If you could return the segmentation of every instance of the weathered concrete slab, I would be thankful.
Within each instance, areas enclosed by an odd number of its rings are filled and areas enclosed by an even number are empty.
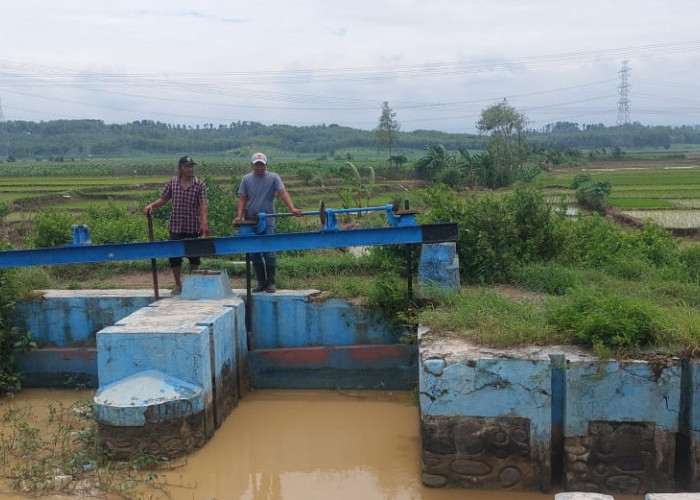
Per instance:
[[[94,403],[103,407],[98,414],[98,433],[103,444],[120,457],[153,451],[171,456],[183,453],[203,444],[231,411],[247,388],[248,375],[244,370],[247,356],[247,341],[245,331],[245,310],[243,301],[235,297],[217,300],[190,300],[176,297],[156,302],[99,331],[97,335],[97,364],[100,387]],[[133,387],[133,379],[144,382],[146,396],[158,393],[164,385],[181,388],[167,391],[173,398],[168,402],[153,402],[145,397],[133,407],[125,406],[114,395]],[[163,374],[161,383],[147,373]],[[194,395],[183,398],[179,396],[183,391]],[[158,418],[164,414],[168,415],[167,419]],[[185,385],[193,390],[184,390]]]
[[[689,477],[689,489],[692,491],[700,491],[700,397],[697,393],[698,388],[700,388],[700,360],[694,359],[689,359],[685,364],[687,374],[684,378],[684,389],[683,393],[687,396],[683,416],[688,419],[682,421],[682,430],[687,436],[689,441],[687,463],[687,473]]]
[[[648,491],[674,491],[676,487],[675,470],[676,435],[679,431],[681,399],[681,365],[678,359],[660,358],[652,362],[637,360],[600,360],[592,357],[568,356],[565,377],[564,445],[565,451],[564,484],[565,490],[613,492],[631,495],[643,494]]]
[[[551,485],[551,448],[552,408],[550,351],[539,348],[505,350],[483,349],[460,338],[431,340],[424,335],[421,346],[419,381],[420,393],[423,483],[432,487],[447,486],[480,489],[523,489],[547,491]]]
[[[135,311],[154,302],[153,290],[133,290],[113,289],[111,290],[40,290],[37,299],[19,302],[16,307],[16,325],[20,330],[31,332],[34,340],[41,347],[94,347],[96,332]]]
[[[389,344],[398,342],[399,333],[390,331],[380,314],[362,307],[352,305],[345,300],[321,298],[317,290],[292,291],[284,290],[273,294],[260,293],[253,295],[252,314],[252,338],[251,349],[287,348],[326,345]]]

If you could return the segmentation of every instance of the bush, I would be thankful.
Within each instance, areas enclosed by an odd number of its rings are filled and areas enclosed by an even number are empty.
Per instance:
[[[596,181],[588,174],[577,174],[571,182],[571,187],[575,189],[575,193],[577,200],[581,206],[588,208],[599,213],[605,213],[605,201],[610,194],[613,185],[607,181]]]
[[[36,216],[34,229],[30,243],[34,248],[48,248],[62,246],[73,241],[72,227],[75,223],[74,217],[69,213],[65,211],[59,211],[51,209],[39,212]]]
[[[658,334],[662,329],[658,312],[649,300],[620,294],[618,290],[606,290],[595,287],[583,287],[572,290],[570,294],[550,303],[548,320],[556,329],[570,337],[574,343],[600,350],[611,350],[617,353],[628,352],[637,352],[642,347],[653,344]]]
[[[93,244],[105,244],[120,243],[143,242],[148,241],[148,219],[141,213],[131,213],[124,208],[111,203],[105,207],[94,205],[88,207],[85,212],[85,219],[90,231]],[[168,238],[167,234],[162,225],[154,225],[155,240]]]
[[[679,261],[686,269],[690,280],[694,283],[700,284],[700,244],[695,244],[679,249]]]
[[[368,307],[379,311],[389,326],[395,329],[402,327],[409,307],[408,295],[406,283],[394,274],[388,273],[382,273],[378,275],[371,288],[367,302]]]
[[[22,270],[14,269],[1,269],[0,274],[0,390],[13,392],[21,387],[21,373],[15,357],[17,353],[25,351],[35,346],[29,332],[21,332],[14,326],[14,317],[16,298],[19,292],[23,287],[23,275]],[[3,241],[2,250],[8,250],[10,245]]]
[[[461,277],[468,283],[493,283],[507,281],[512,265],[547,260],[555,256],[560,244],[560,233],[557,229],[557,220],[539,192],[522,187],[500,197],[492,194],[479,198],[472,194],[458,194],[443,186],[427,190],[426,201],[432,207],[427,217],[429,222],[456,222],[458,226],[458,238],[457,247],[459,256]]]

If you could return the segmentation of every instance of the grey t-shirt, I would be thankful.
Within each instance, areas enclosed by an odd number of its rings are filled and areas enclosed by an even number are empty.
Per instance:
[[[273,172],[266,171],[263,176],[257,176],[252,172],[245,175],[242,179],[238,192],[239,195],[244,194],[246,197],[246,204],[247,216],[250,218],[255,217],[260,211],[269,214],[274,213],[274,196],[282,189],[284,189],[284,185],[279,175]],[[267,224],[274,225],[274,218],[267,219]]]

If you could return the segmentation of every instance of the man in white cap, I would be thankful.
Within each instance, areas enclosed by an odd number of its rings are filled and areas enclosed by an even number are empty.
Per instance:
[[[237,216],[233,223],[244,220],[244,211],[250,217],[254,217],[261,212],[268,214],[274,213],[274,198],[277,193],[292,214],[301,215],[302,211],[296,208],[279,175],[273,172],[267,171],[268,160],[265,154],[259,152],[252,155],[251,162],[253,171],[245,175],[242,180],[238,192],[238,205]],[[276,252],[266,252],[264,253],[252,253],[251,258],[259,286],[253,289],[255,293],[265,291],[273,294],[276,290],[275,278],[276,270]],[[274,218],[266,218],[266,225],[264,234],[275,234]]]

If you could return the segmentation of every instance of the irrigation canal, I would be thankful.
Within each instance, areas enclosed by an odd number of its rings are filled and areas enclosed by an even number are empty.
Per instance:
[[[190,454],[181,466],[166,472],[172,500],[322,500],[410,500],[552,500],[555,493],[505,492],[427,488],[421,484],[418,408],[411,393],[406,391],[332,391],[303,390],[259,390],[247,394],[211,439],[201,448]],[[62,401],[65,405],[80,399],[91,399],[92,391],[25,389],[12,399],[0,399],[0,413],[4,413],[6,405],[28,402],[39,412],[46,411],[47,401]],[[28,497],[8,493],[3,489],[0,498],[8,500],[24,499]],[[643,496],[616,496],[614,500],[643,500]],[[75,498],[68,496],[50,496],[53,500]]]

